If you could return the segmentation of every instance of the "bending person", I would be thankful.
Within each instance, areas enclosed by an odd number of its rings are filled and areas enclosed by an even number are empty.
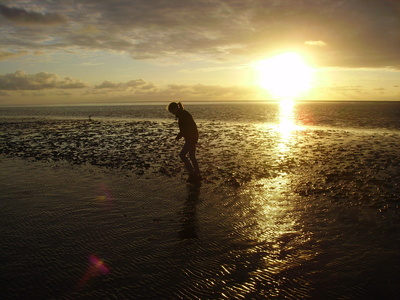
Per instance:
[[[178,122],[180,131],[176,137],[176,141],[183,137],[186,140],[179,155],[181,159],[184,163],[185,167],[189,174],[189,179],[186,181],[192,183],[197,182],[201,180],[200,172],[198,164],[196,157],[196,147],[199,135],[198,134],[197,126],[191,114],[187,111],[186,111],[181,103],[172,102],[168,106],[168,111],[175,115],[178,119]]]

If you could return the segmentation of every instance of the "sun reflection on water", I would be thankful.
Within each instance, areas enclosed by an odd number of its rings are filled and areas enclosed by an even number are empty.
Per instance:
[[[309,246],[312,237],[302,226],[301,206],[292,185],[296,178],[293,162],[294,148],[297,142],[297,134],[302,128],[296,124],[295,103],[290,100],[279,102],[277,121],[274,125],[266,124],[259,127],[260,135],[264,139],[266,166],[267,176],[255,180],[241,191],[243,196],[250,200],[244,223],[249,225],[244,229],[245,235],[253,240],[257,246],[251,250],[262,254],[257,269],[253,273],[252,281],[267,279],[273,282],[275,289],[269,291],[269,297],[276,297],[282,296],[282,292],[289,289],[295,294],[298,288],[302,289],[303,295],[306,299],[310,290],[307,283],[302,282],[300,277],[293,278],[287,277],[288,271],[294,268],[300,269],[308,264],[317,255]]]
[[[297,232],[294,228],[295,221],[291,216],[289,212],[292,210],[292,204],[290,200],[290,192],[288,189],[289,180],[285,174],[272,179],[263,179],[258,181],[256,185],[260,188],[255,188],[251,191],[254,193],[254,205],[258,206],[257,212],[258,224],[258,230],[260,231],[255,234],[259,240],[274,244],[274,247],[279,245],[279,239],[284,235]]]
[[[279,104],[279,122],[277,126],[277,130],[280,134],[281,142],[281,144],[285,144],[292,138],[293,132],[294,131],[298,129],[298,127],[295,123],[294,114],[294,108],[295,104],[293,100],[282,100]]]
[[[254,200],[253,204],[257,209],[258,228],[254,235],[261,241],[269,241],[269,243],[278,243],[280,237],[294,232],[293,224],[296,221],[287,217],[292,208],[293,204],[291,200],[291,191],[290,184],[291,180],[290,169],[290,161],[291,149],[295,142],[296,132],[302,128],[296,125],[294,112],[295,104],[293,100],[285,100],[278,103],[277,123],[273,126],[265,124],[260,127],[263,133],[272,138],[270,141],[275,141],[269,145],[273,147],[268,150],[268,156],[271,160],[268,164],[270,168],[271,177],[261,178],[249,186],[248,192],[251,193]]]
[[[245,194],[251,197],[251,204],[254,214],[248,216],[254,224],[251,229],[252,238],[260,243],[260,247],[265,250],[265,258],[263,267],[258,271],[262,272],[272,272],[278,274],[284,270],[300,263],[304,256],[303,245],[308,242],[309,236],[302,229],[297,206],[297,199],[292,187],[292,182],[296,175],[292,173],[292,150],[296,142],[296,136],[301,127],[296,125],[295,108],[295,101],[288,100],[279,102],[276,125],[263,125],[262,134],[266,134],[265,138],[273,142],[268,150],[270,176],[256,180],[246,188]]]

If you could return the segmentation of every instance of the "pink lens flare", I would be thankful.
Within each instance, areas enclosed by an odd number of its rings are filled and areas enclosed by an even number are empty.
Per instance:
[[[90,264],[102,274],[104,275],[109,273],[110,271],[108,267],[104,264],[103,260],[102,260],[95,255],[90,255],[89,260]]]
[[[97,256],[93,254],[89,256],[89,264],[88,268],[85,273],[82,277],[79,283],[78,287],[81,288],[92,278],[101,275],[105,275],[109,273],[110,269],[105,265],[104,261]]]
[[[114,199],[110,190],[107,186],[106,184],[101,184],[98,189],[98,193],[96,198],[98,201],[108,205],[112,204],[112,203]]]

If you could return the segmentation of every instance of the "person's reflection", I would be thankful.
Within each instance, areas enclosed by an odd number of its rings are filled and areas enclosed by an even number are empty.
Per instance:
[[[199,200],[200,190],[200,185],[188,185],[188,196],[186,200],[185,205],[183,209],[182,216],[180,220],[181,224],[181,229],[178,233],[180,238],[185,239],[194,239],[198,238],[197,214],[196,207],[197,209],[197,204]]]

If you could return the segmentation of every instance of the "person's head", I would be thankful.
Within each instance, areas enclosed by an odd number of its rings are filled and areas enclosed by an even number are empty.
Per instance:
[[[170,112],[175,115],[177,115],[179,112],[180,111],[184,109],[183,106],[180,102],[176,103],[177,102],[171,102],[168,106],[167,108],[169,112]]]

